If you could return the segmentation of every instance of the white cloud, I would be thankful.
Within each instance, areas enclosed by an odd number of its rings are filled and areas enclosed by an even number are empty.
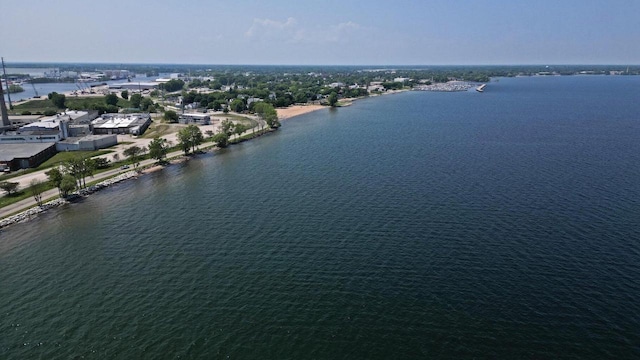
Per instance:
[[[245,33],[245,37],[254,39],[273,40],[278,40],[290,43],[325,43],[348,42],[352,36],[356,34],[362,30],[362,26],[352,21],[345,22],[334,25],[315,27],[310,29],[300,26],[295,18],[290,17],[285,21],[281,21],[269,19],[254,19],[252,25]]]
[[[362,28],[360,25],[351,21],[350,21],[330,26],[328,31],[326,31],[323,37],[327,42],[334,42],[347,41],[350,35],[354,34]]]
[[[266,34],[268,35],[271,34],[283,32],[291,32],[296,26],[297,22],[295,18],[290,17],[284,22],[268,19],[254,19],[252,25],[245,33],[245,37],[251,37],[260,36]]]

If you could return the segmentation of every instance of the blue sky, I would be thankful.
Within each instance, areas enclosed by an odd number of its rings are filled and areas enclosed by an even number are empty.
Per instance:
[[[281,0],[260,1],[148,0],[115,1],[61,0],[3,0],[0,4],[0,53],[7,61],[70,62],[248,64],[346,64],[396,65],[513,64],[640,64],[640,1],[634,0],[549,0],[527,1],[499,0],[379,0],[303,1]]]

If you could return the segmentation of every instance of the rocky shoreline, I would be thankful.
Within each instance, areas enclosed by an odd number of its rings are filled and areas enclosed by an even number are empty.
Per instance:
[[[80,190],[71,194],[66,198],[61,198],[53,200],[43,204],[42,206],[37,206],[24,211],[1,220],[0,223],[0,229],[11,225],[28,221],[32,219],[37,215],[68,203],[75,198],[86,196],[106,188],[110,186],[125,180],[137,177],[138,173],[135,171],[128,171],[117,176],[100,182],[96,184]]]

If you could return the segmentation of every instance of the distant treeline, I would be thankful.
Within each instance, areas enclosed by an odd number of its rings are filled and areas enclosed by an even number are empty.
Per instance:
[[[74,71],[78,72],[95,71],[114,69],[124,69],[138,73],[142,73],[155,76],[161,73],[175,73],[190,74],[194,76],[215,73],[242,73],[246,72],[264,74],[279,74],[309,73],[338,74],[345,73],[394,70],[398,72],[426,72],[438,75],[457,74],[470,72],[483,74],[491,77],[500,76],[530,75],[547,71],[553,71],[563,74],[574,74],[582,71],[600,73],[607,73],[611,71],[617,71],[627,73],[627,67],[630,75],[640,75],[640,65],[488,65],[466,66],[392,65],[349,66],[293,65],[234,65],[182,64],[125,64],[117,63],[111,64],[99,63],[11,63],[11,67],[27,68],[31,67],[35,68],[52,67],[58,68],[62,71]]]

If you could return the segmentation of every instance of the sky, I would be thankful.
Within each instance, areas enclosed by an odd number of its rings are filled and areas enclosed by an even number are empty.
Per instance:
[[[503,0],[337,0],[308,1],[304,0],[227,0],[140,0],[118,1],[62,0],[1,0],[0,5],[0,54],[8,62],[74,62],[301,65],[412,65],[603,64],[640,65],[640,0],[547,0],[525,1]]]

